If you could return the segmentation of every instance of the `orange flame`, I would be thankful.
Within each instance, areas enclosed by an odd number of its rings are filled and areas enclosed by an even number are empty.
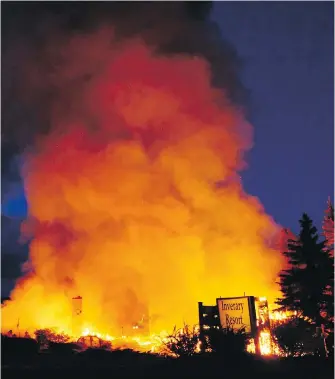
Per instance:
[[[73,39],[61,48],[62,63],[53,74],[56,86],[59,82],[59,96],[53,105],[52,132],[38,141],[34,151],[26,155],[24,178],[29,207],[29,218],[25,227],[34,234],[30,247],[30,272],[17,285],[11,295],[12,300],[2,310],[2,329],[15,329],[18,317],[23,330],[52,327],[71,334],[72,328],[71,298],[80,294],[83,298],[82,322],[93,326],[101,333],[121,336],[123,329],[139,321],[144,313],[149,317],[150,333],[157,333],[183,323],[197,324],[197,303],[199,299],[209,302],[218,295],[235,296],[248,290],[250,294],[264,293],[270,298],[277,296],[275,280],[281,265],[281,257],[268,243],[279,228],[265,212],[258,199],[245,193],[238,172],[244,167],[243,154],[252,146],[251,129],[241,113],[220,91],[213,89],[207,63],[200,58],[185,56],[159,57],[140,41],[110,44],[111,35],[105,30],[95,35]],[[78,82],[86,73],[90,78],[79,86]]]
[[[261,331],[259,338],[260,350],[261,355],[270,355],[272,354],[272,350],[271,335],[270,330],[263,330],[265,331]]]

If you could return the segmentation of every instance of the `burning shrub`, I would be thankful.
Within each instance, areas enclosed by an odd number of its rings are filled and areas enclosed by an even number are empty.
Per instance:
[[[317,349],[316,345],[317,341],[314,337],[313,339],[313,334],[311,331],[311,325],[305,320],[301,318],[296,317],[288,320],[284,323],[280,324],[273,329],[273,334],[279,347],[286,356],[301,356],[306,353],[310,353]]]
[[[163,340],[164,346],[163,350],[167,355],[171,355],[177,357],[189,357],[200,351],[199,346],[200,346],[199,333],[195,327],[191,328],[186,324],[182,329],[177,330],[175,326],[172,333]]]
[[[48,347],[50,342],[57,343],[67,343],[70,339],[70,337],[63,333],[59,334],[50,329],[40,329],[35,331],[35,334],[36,340],[41,348],[46,348]]]

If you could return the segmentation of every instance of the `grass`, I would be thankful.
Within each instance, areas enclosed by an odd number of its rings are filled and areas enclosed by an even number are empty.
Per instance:
[[[15,342],[2,338],[2,372],[3,378],[32,378],[36,379],[43,378],[65,378],[140,378],[169,379],[181,378],[185,379],[204,378],[215,378],[244,379],[249,378],[270,379],[328,379],[333,378],[333,360],[310,357],[283,359],[262,359],[246,354],[228,354],[223,353],[199,354],[192,356],[185,356],[178,358],[169,358],[147,353],[139,353],[132,350],[118,350],[110,351],[102,349],[89,349],[80,352],[76,351],[75,346],[70,344],[54,344],[43,352],[39,352],[38,346],[35,341],[26,342],[19,339]]]

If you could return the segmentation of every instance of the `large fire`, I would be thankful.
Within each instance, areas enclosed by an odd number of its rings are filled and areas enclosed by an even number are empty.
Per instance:
[[[59,49],[60,64],[48,78],[33,78],[40,85],[55,85],[59,91],[55,97],[51,117],[52,132],[38,140],[34,149],[25,154],[24,179],[29,208],[29,216],[24,228],[32,237],[29,262],[25,265],[26,273],[12,292],[10,301],[2,309],[2,327],[4,331],[20,329],[32,332],[37,329],[50,328],[72,334],[71,298],[80,294],[83,298],[83,333],[97,333],[120,337],[146,314],[152,336],[177,325],[197,323],[197,300],[209,301],[216,295],[235,296],[246,291],[250,294],[263,294],[273,300],[277,294],[275,280],[282,265],[281,258],[271,242],[279,228],[265,212],[258,199],[245,193],[239,175],[244,166],[244,154],[252,145],[251,128],[238,108],[220,91],[211,87],[211,75],[207,63],[200,58],[180,55],[172,57],[159,56],[141,41],[115,42],[107,29],[99,33],[72,39]]]

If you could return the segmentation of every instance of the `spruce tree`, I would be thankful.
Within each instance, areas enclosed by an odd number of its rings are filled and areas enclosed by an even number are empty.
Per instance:
[[[325,318],[329,318],[330,307],[333,307],[333,299],[330,299],[329,291],[333,286],[333,261],[328,250],[325,246],[325,242],[320,242],[316,228],[308,215],[304,213],[300,222],[300,233],[296,240],[289,240],[287,249],[283,253],[288,259],[289,268],[280,272],[280,283],[281,291],[283,296],[276,301],[281,310],[296,311],[298,315],[306,317],[319,325],[325,322]]]

